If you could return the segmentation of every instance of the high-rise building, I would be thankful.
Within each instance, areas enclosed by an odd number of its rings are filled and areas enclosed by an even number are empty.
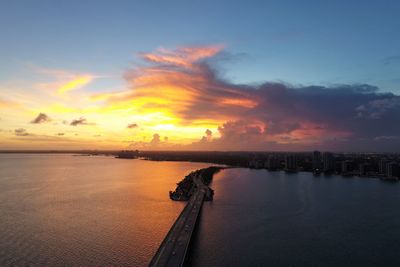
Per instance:
[[[323,171],[326,172],[333,172],[334,170],[334,161],[333,154],[329,152],[324,152],[323,155]]]
[[[285,170],[288,171],[297,171],[297,159],[296,155],[292,154],[287,154],[285,157]]]
[[[392,179],[398,179],[399,177],[399,165],[395,162],[391,162],[386,165],[386,177]]]
[[[363,163],[359,164],[359,174],[360,176],[364,176],[367,175],[368,170],[368,166],[370,166],[366,163]]]
[[[321,152],[317,151],[314,151],[313,154],[313,171],[321,171],[322,168],[321,168],[322,163],[321,158]]]
[[[383,175],[387,173],[386,172],[388,161],[387,159],[381,159],[379,162],[379,174]]]
[[[270,170],[276,170],[280,168],[280,161],[277,157],[273,155],[269,155],[265,163],[265,167]]]
[[[342,174],[347,175],[345,174],[349,174],[352,170],[352,161],[348,160],[344,160],[346,161],[342,161],[341,168]]]
[[[250,160],[249,159],[248,165],[250,168],[254,168],[258,169],[263,167],[263,162],[261,160],[254,158]]]

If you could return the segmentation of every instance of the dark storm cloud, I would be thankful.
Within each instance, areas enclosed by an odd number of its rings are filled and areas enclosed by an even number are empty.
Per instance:
[[[400,121],[400,97],[391,93],[378,93],[378,88],[367,85],[346,85],[331,87],[330,88],[314,86],[315,87],[290,87],[280,84],[263,84],[256,92],[259,97],[260,101],[256,108],[250,111],[248,115],[259,119],[267,123],[267,131],[270,133],[279,133],[290,132],[303,127],[308,124],[333,132],[337,132],[348,133],[354,136],[361,137],[373,137],[390,133],[400,133],[400,124],[394,122]]]

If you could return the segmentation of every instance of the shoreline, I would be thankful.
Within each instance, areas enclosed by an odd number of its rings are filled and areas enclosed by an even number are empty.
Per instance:
[[[216,152],[211,154],[215,160],[201,155],[207,155],[208,152],[161,152],[161,153],[146,151],[135,157],[119,158],[122,159],[137,159],[153,161],[178,162],[189,162],[204,163],[222,165],[231,168],[238,168],[261,169],[267,170],[273,172],[280,171],[284,171],[289,175],[299,172],[304,172],[313,174],[314,177],[328,177],[333,175],[340,176],[343,178],[369,178],[378,179],[387,182],[399,182],[400,177],[388,177],[381,174],[375,173],[372,175],[359,175],[355,170],[351,173],[329,172],[325,172],[315,173],[311,170],[306,170],[302,169],[298,170],[288,171],[283,168],[276,168],[270,169],[266,167],[259,167],[249,166],[248,160],[250,155],[255,154],[262,154],[267,152]],[[31,155],[38,154],[70,154],[73,156],[111,156],[116,157],[120,151],[81,150],[71,150],[67,151],[47,150],[36,151],[28,150],[1,150],[0,154],[27,154]],[[394,155],[396,153],[390,153]]]
[[[225,169],[226,167],[209,166],[209,167],[200,169],[193,171],[189,174],[184,177],[179,183],[178,181],[175,191],[169,191],[169,196],[171,200],[178,201],[188,201],[191,197],[200,187],[205,186],[206,188],[206,194],[205,201],[212,201],[214,192],[209,186],[213,178],[214,174],[218,173],[221,169]]]
[[[214,174],[220,171],[222,167],[209,166],[209,167],[200,169],[193,171],[177,184],[177,188],[174,192],[170,191],[170,199],[176,201],[187,201],[187,203],[161,243],[158,249],[150,261],[149,266],[155,267],[176,266],[184,266],[188,259],[188,255],[192,242],[193,237],[198,225],[203,203],[212,200],[213,191],[209,186],[212,180]]]

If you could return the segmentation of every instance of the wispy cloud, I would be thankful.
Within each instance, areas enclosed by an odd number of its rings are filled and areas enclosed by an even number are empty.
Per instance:
[[[14,134],[17,136],[27,136],[31,135],[27,132],[27,130],[23,128],[19,128],[14,130]]]
[[[102,77],[101,76],[93,74],[84,73],[80,73],[63,70],[57,69],[48,69],[34,66],[32,67],[36,72],[46,75],[44,76],[52,77],[53,81],[41,83],[40,82],[39,87],[56,92],[61,95],[68,93],[68,92],[80,89],[91,83],[94,79]]]
[[[147,61],[159,64],[181,67],[190,68],[194,67],[199,61],[203,59],[212,57],[219,53],[223,49],[223,45],[214,45],[216,46],[200,47],[181,47],[174,51],[162,48],[154,53],[141,53],[142,58]]]
[[[389,65],[396,64],[400,63],[400,55],[396,55],[394,56],[387,57],[383,59],[381,60],[383,61],[381,61],[383,65]]]
[[[20,105],[14,101],[7,100],[0,98],[0,107],[3,108],[20,108]]]
[[[88,84],[93,80],[93,76],[85,75],[83,76],[79,76],[71,80],[67,81],[63,84],[60,85],[57,90],[60,94],[62,94],[70,91],[79,89]]]

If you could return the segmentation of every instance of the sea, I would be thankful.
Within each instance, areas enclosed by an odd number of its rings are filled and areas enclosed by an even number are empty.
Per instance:
[[[108,156],[83,156],[68,154],[0,154],[0,266],[147,266],[169,229],[186,203],[170,201],[168,194],[184,176],[194,170],[206,167],[212,164],[185,162],[160,162],[135,159],[118,159]],[[215,175],[211,186],[215,192],[213,201],[204,203],[201,215],[189,254],[189,265],[194,266],[400,266],[400,183],[387,182],[370,178],[355,178],[336,176],[317,176],[304,172],[295,173],[275,172],[242,168],[225,169]]]

